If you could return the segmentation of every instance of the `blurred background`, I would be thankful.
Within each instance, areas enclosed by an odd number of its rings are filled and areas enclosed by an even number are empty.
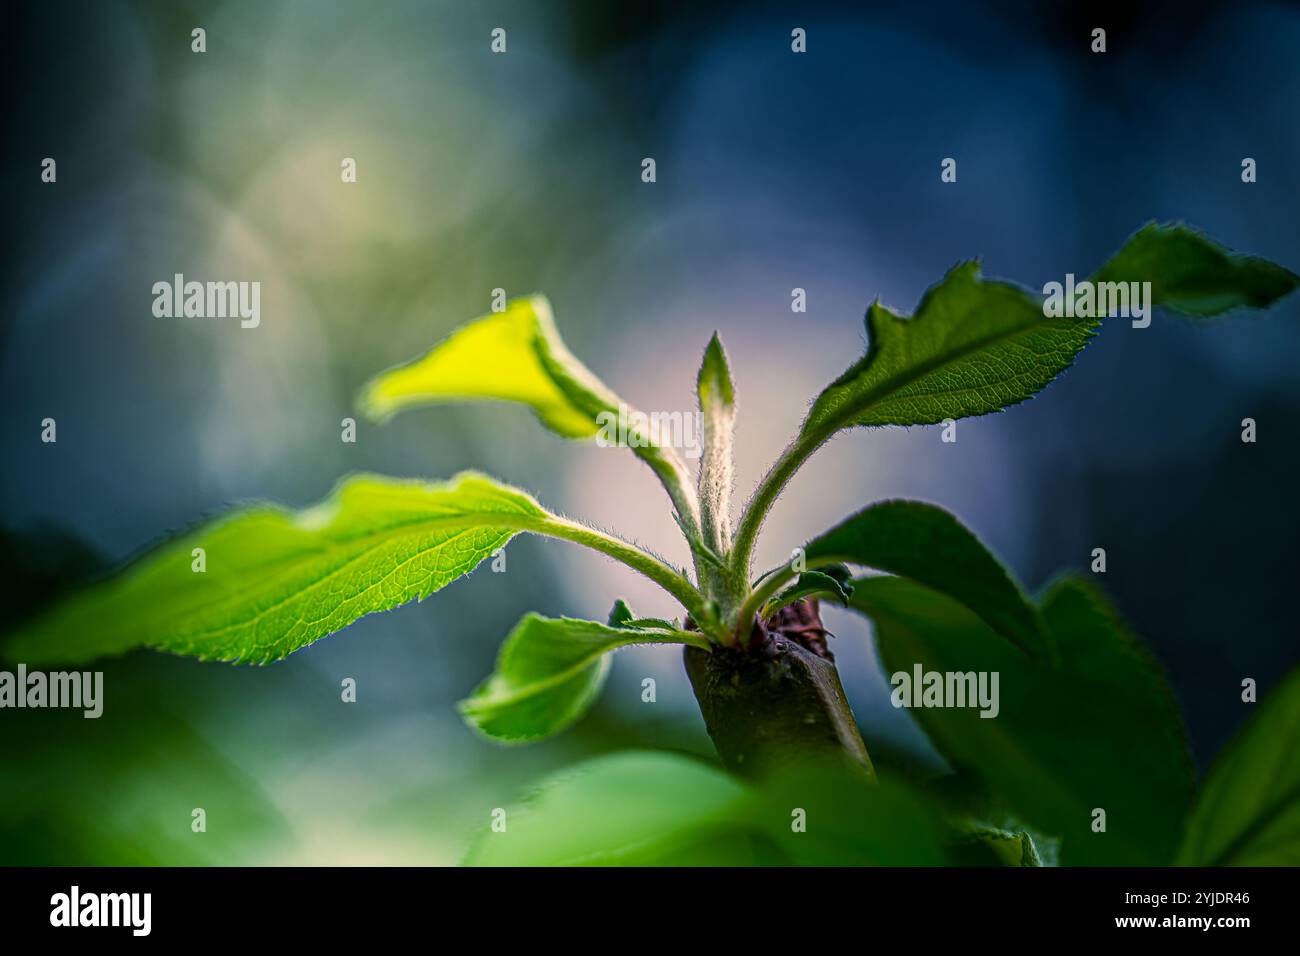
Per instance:
[[[710,333],[720,331],[738,381],[740,502],[797,426],[812,396],[865,348],[861,314],[874,296],[905,312],[957,260],[980,256],[986,273],[1034,286],[1092,270],[1143,222],[1182,218],[1229,246],[1300,269],[1300,10],[1287,4],[888,4],[552,2],[228,2],[19,3],[8,17],[5,310],[0,322],[0,629],[173,532],[250,498],[309,505],[350,470],[439,478],[471,466],[535,491],[543,503],[688,560],[659,486],[628,452],[563,442],[518,407],[446,407],[410,412],[344,445],[339,428],[361,383],[489,308],[491,289],[548,294],[569,347],[635,406],[690,411],[694,373]],[[648,617],[676,610],[632,571],[564,544],[520,538],[509,547],[507,574],[477,573],[420,605],[372,617],[273,666],[231,668],[141,651],[105,664],[105,717],[86,722],[77,711],[0,712],[0,863],[455,863],[475,830],[540,776],[584,756],[640,745],[713,754],[676,651],[622,651],[596,711],[556,740],[509,749],[475,737],[453,708],[489,671],[500,641],[526,610],[602,619],[617,596]],[[762,568],[865,502],[894,495],[931,500],[955,511],[1034,589],[1106,548],[1104,585],[1168,670],[1202,771],[1247,714],[1241,679],[1269,688],[1298,658],[1293,596],[1300,526],[1294,476],[1300,455],[1300,299],[1267,312],[1198,327],[1160,315],[1146,331],[1112,323],[1060,380],[1029,405],[959,424],[954,445],[933,428],[849,433],[817,455],[773,513],[757,559]],[[939,766],[907,714],[890,708],[865,621],[829,610],[835,654],[869,746],[920,766]],[[153,317],[151,285],[172,278],[260,280],[262,325]],[[206,808],[208,833],[190,834],[190,808]],[[45,156],[58,160],[56,186],[38,179]],[[357,159],[358,183],[340,183],[342,158]],[[958,160],[958,182],[939,182],[942,158]],[[1242,157],[1258,161],[1258,183],[1240,182]],[[1242,418],[1257,419],[1258,443],[1240,442]],[[40,443],[44,417],[58,420],[58,443]],[[358,702],[340,703],[342,678],[356,678]],[[1096,26],[1108,30],[1105,55],[1088,52]],[[657,678],[657,703],[640,702],[644,676]],[[489,52],[494,27],[507,30],[507,53]],[[793,28],[807,30],[807,54],[790,52]],[[207,53],[190,52],[192,28],[206,29]],[[791,312],[792,288],[807,290],[807,313]],[[642,158],[656,159],[657,183],[641,182]]]

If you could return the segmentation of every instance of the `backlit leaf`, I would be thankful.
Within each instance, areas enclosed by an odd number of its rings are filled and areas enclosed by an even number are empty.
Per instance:
[[[573,525],[546,512],[529,494],[468,471],[441,485],[360,474],[344,480],[324,502],[297,513],[266,504],[243,509],[161,546],[108,579],[68,598],[21,628],[2,649],[11,660],[50,663],[82,661],[143,646],[210,660],[264,662],[278,659],[367,615],[424,598],[472,570],[521,530],[578,538]]]
[[[382,373],[363,387],[357,402],[366,416],[382,421],[403,408],[440,403],[492,400],[520,403],[532,409],[544,424],[563,437],[585,439],[600,437],[612,445],[626,445],[655,471],[672,499],[678,513],[691,535],[699,521],[698,504],[681,457],[653,429],[647,416],[627,404],[572,355],[558,335],[547,298],[537,295],[511,300],[503,312],[488,314],[459,327],[422,357]]]
[[[520,403],[530,407],[544,424],[567,438],[592,438],[599,429],[593,415],[573,401],[549,373],[538,351],[538,340],[555,334],[548,302],[541,296],[513,299],[503,312],[487,314],[458,328],[423,357],[380,374],[363,389],[358,403],[369,418],[384,419],[405,407],[468,400],[500,400]]]

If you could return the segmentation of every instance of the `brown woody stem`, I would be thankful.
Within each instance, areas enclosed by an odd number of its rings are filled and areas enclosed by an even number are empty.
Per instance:
[[[748,650],[716,646],[709,652],[696,647],[685,647],[685,666],[709,733],[724,765],[733,772],[753,779],[772,775],[793,764],[818,759],[839,760],[873,778],[874,770],[846,698],[833,660],[826,650],[816,603],[800,601],[776,614],[767,624],[757,622]]]

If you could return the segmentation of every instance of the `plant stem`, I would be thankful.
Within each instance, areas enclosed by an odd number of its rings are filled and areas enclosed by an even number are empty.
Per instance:
[[[823,759],[842,762],[872,779],[875,773],[831,659],[815,654],[792,639],[774,633],[748,652],[716,646],[710,653],[691,646],[684,649],[686,669],[709,732],[724,766],[736,773],[751,778],[766,777],[803,761]]]
[[[785,586],[800,575],[788,563],[773,569],[761,577],[742,604],[737,614],[735,628],[737,640],[742,644],[749,631],[749,625],[756,615],[761,615],[764,606]],[[810,570],[837,563],[836,559],[827,557],[806,562],[804,570]]]
[[[736,531],[731,557],[734,574],[739,582],[747,585],[751,571],[752,553],[758,534],[767,515],[784,487],[806,460],[828,440],[833,431],[824,427],[814,432],[799,435],[786,448],[762,480],[745,507]]]
[[[625,564],[649,578],[678,600],[697,621],[706,620],[704,596],[687,578],[656,556],[614,536],[580,523],[551,514],[545,520],[534,522],[519,522],[516,526],[523,530],[551,536],[594,549]]]
[[[765,576],[744,601],[737,614],[736,626],[737,636],[742,642],[749,632],[754,617],[759,614],[764,605],[774,596],[796,575],[789,566],[782,566]]]

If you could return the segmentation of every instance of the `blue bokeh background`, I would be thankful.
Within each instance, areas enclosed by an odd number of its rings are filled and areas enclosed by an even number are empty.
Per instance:
[[[90,574],[83,545],[111,564],[233,502],[262,498],[307,505],[349,470],[441,477],[471,466],[535,490],[543,502],[687,559],[658,487],[629,454],[561,442],[513,407],[420,410],[338,441],[356,389],[374,372],[415,354],[487,307],[492,288],[546,292],[573,352],[641,408],[688,411],[699,353],[716,328],[730,352],[740,399],[738,496],[743,499],[795,428],[812,396],[865,347],[861,313],[873,297],[906,312],[955,261],[978,256],[986,273],[1031,285],[1090,271],[1145,221],[1184,219],[1229,246],[1300,269],[1300,9],[1284,4],[897,4],[283,3],[47,3],[20,8],[6,65],[15,101],[4,148],[9,233],[0,336],[0,520],[16,583],[10,607],[37,605],[62,577]],[[1253,676],[1264,691],[1298,660],[1292,588],[1298,568],[1300,299],[1262,314],[1197,326],[1160,314],[1147,330],[1112,324],[1058,382],[1030,404],[959,425],[956,444],[941,444],[937,428],[850,433],[819,453],[774,512],[758,556],[762,567],[865,502],[892,495],[928,499],[956,511],[1036,590],[1061,568],[1086,569],[1093,547],[1109,553],[1104,585],[1168,670],[1202,770],[1247,714],[1239,682]],[[235,669],[140,653],[110,664],[107,680],[143,707],[112,739],[126,747],[159,715],[193,730],[195,746],[263,795],[278,819],[274,841],[213,840],[199,858],[222,862],[452,862],[471,827],[540,773],[583,754],[641,744],[711,752],[676,654],[660,649],[622,653],[598,712],[563,738],[506,752],[464,729],[451,707],[489,670],[499,640],[525,610],[601,618],[616,595],[648,615],[674,609],[627,570],[558,543],[514,543],[504,577],[481,572],[418,607],[374,617],[269,669]],[[112,822],[67,845],[35,838],[23,858],[59,862],[131,860],[140,818],[160,818],[193,795],[158,753],[125,761],[96,780]],[[890,708],[864,621],[830,612],[848,692],[870,744],[936,762],[907,716]],[[154,318],[150,286],[175,274],[262,281],[262,327]],[[59,784],[36,756],[0,770],[38,803]],[[23,726],[71,758],[92,745],[66,723]],[[58,832],[58,801],[8,811]],[[341,677],[358,679],[359,704],[338,706]],[[659,679],[659,704],[640,704],[643,675]],[[38,182],[42,157],[58,158],[57,186]],[[342,156],[358,159],[358,184],[338,182]],[[489,30],[508,29],[507,55],[489,53]],[[1088,52],[1092,27],[1108,29],[1106,54]],[[207,29],[208,53],[190,53],[191,27]],[[807,29],[808,53],[790,53],[791,28]],[[58,420],[57,445],[38,441],[44,417]],[[1258,420],[1258,443],[1239,441],[1242,418]],[[958,160],[958,182],[939,182],[942,158]],[[807,289],[808,313],[791,313],[791,288]],[[1241,183],[1242,157],[1258,161],[1258,183]],[[639,181],[644,156],[657,159],[657,183]],[[164,862],[197,851],[157,844]]]

